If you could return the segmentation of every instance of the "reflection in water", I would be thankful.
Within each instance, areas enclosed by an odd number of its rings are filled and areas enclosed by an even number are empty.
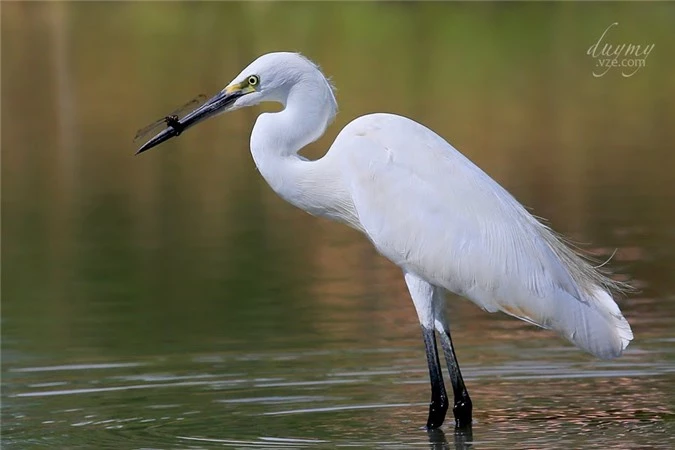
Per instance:
[[[472,447],[473,435],[472,426],[467,429],[459,429],[454,431],[454,444],[456,450],[464,450],[468,449]]]
[[[473,436],[472,426],[465,429],[455,429],[453,433],[454,441],[454,447],[450,446],[443,430],[441,429],[427,430],[431,450],[443,450],[452,448],[456,450],[466,450],[472,448]]]
[[[674,432],[674,389],[675,245],[672,186],[675,97],[672,93],[672,28],[666,25],[674,6],[667,4],[510,4],[354,3],[199,3],[188,8],[178,3],[14,3],[2,6],[2,260],[3,448],[52,447],[169,448],[256,447],[485,448],[667,448]],[[350,119],[377,110],[406,114],[438,131],[556,228],[591,247],[598,259],[618,251],[610,266],[640,291],[619,301],[637,336],[624,358],[607,362],[592,360],[549,333],[501,315],[490,315],[454,297],[448,303],[454,339],[476,403],[473,436],[453,434],[451,422],[438,434],[423,431],[428,383],[416,318],[398,270],[387,263],[354,231],[304,215],[277,199],[257,175],[247,150],[254,110],[209,123],[150,158],[134,158],[133,134],[141,124],[200,92],[216,92],[237,71],[257,55],[277,49],[298,49],[319,62],[337,85],[341,111],[326,137],[307,150],[310,157],[321,153]],[[607,76],[595,80],[585,50],[607,25],[607,15],[655,42],[649,65],[629,79]]]

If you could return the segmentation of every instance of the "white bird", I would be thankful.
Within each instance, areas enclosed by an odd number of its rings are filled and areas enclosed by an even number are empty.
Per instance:
[[[472,404],[457,363],[444,310],[444,290],[466,297],[488,312],[500,311],[556,332],[582,349],[600,358],[618,357],[634,337],[630,328],[610,293],[619,286],[567,247],[553,232],[536,219],[501,186],[437,134],[417,122],[398,115],[379,113],[366,115],[353,120],[340,133],[324,157],[311,161],[297,154],[299,150],[320,137],[336,115],[337,105],[331,84],[316,65],[299,53],[268,53],[255,60],[214,97],[181,119],[167,118],[167,128],[143,145],[138,154],[179,134],[184,130],[211,116],[267,101],[281,103],[283,110],[258,116],[250,138],[251,154],[262,176],[280,197],[311,214],[341,222],[364,233],[380,253],[401,268],[422,327],[430,375],[432,396],[426,428],[438,428],[443,422],[449,403],[443,382],[434,331],[439,334],[453,387],[455,426],[471,426]]]

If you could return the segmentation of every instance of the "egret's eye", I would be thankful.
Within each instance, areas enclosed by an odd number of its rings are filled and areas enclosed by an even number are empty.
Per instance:
[[[248,81],[249,86],[256,86],[259,82],[259,77],[255,75],[251,75],[253,76],[249,76]]]

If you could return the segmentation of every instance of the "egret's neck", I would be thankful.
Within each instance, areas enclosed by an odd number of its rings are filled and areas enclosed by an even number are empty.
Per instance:
[[[338,172],[339,168],[332,164],[330,154],[312,162],[298,155],[298,151],[321,136],[335,114],[333,94],[328,92],[333,103],[329,103],[327,98],[306,87],[296,86],[302,93],[290,92],[285,103],[285,108],[280,112],[262,114],[257,120],[251,136],[251,150],[255,163],[263,177],[277,194],[290,203],[314,215],[324,216],[341,221],[347,221],[345,209],[353,209]]]

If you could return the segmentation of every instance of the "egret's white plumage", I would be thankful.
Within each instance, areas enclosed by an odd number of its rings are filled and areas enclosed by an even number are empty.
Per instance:
[[[527,212],[512,196],[444,140],[423,126],[399,116],[377,114],[357,119],[344,130],[332,148],[346,155],[345,172],[351,187],[350,191],[361,226],[379,251],[396,264],[433,284],[470,299],[488,311],[502,311],[546,328],[554,329],[583,349],[603,358],[618,356],[632,338],[630,328],[606,290],[605,280],[587,263],[573,253],[548,229]]]
[[[633,338],[630,327],[612,298],[609,290],[614,284],[571,250],[545,226],[536,219],[503,188],[442,138],[424,126],[407,118],[391,114],[371,114],[357,118],[342,130],[325,156],[317,161],[309,161],[296,154],[301,148],[320,137],[338,110],[330,84],[316,66],[304,57],[291,53],[272,53],[260,57],[230,83],[236,86],[253,73],[260,77],[260,92],[240,97],[234,104],[236,108],[272,99],[286,106],[281,112],[261,114],[256,123],[251,138],[251,151],[260,172],[274,190],[287,201],[313,214],[338,220],[364,232],[382,254],[404,270],[414,274],[432,284],[468,298],[487,311],[501,311],[543,327],[555,330],[581,348],[601,358],[617,357]]]
[[[455,360],[443,308],[443,289],[465,297],[489,312],[500,311],[557,332],[581,348],[603,359],[618,356],[634,336],[610,293],[616,285],[564,244],[552,231],[537,220],[502,187],[437,134],[413,120],[393,114],[370,114],[353,120],[342,130],[325,156],[312,162],[298,155],[298,151],[321,136],[338,111],[332,87],[316,65],[296,53],[272,53],[259,57],[239,74],[211,103],[183,119],[186,127],[202,117],[271,100],[285,106],[280,112],[260,114],[251,135],[251,153],[263,177],[282,198],[309,213],[340,221],[364,233],[380,253],[402,269],[422,326],[431,331],[431,338],[425,335],[433,390],[428,427],[440,426],[446,411],[434,412],[434,397],[441,403],[445,388],[438,386],[436,343],[429,343],[435,329],[441,334],[455,392],[455,417],[470,423],[471,405]],[[159,136],[141,149],[154,145],[169,137]],[[468,416],[457,413],[468,401]],[[228,94],[238,98],[228,103]]]

